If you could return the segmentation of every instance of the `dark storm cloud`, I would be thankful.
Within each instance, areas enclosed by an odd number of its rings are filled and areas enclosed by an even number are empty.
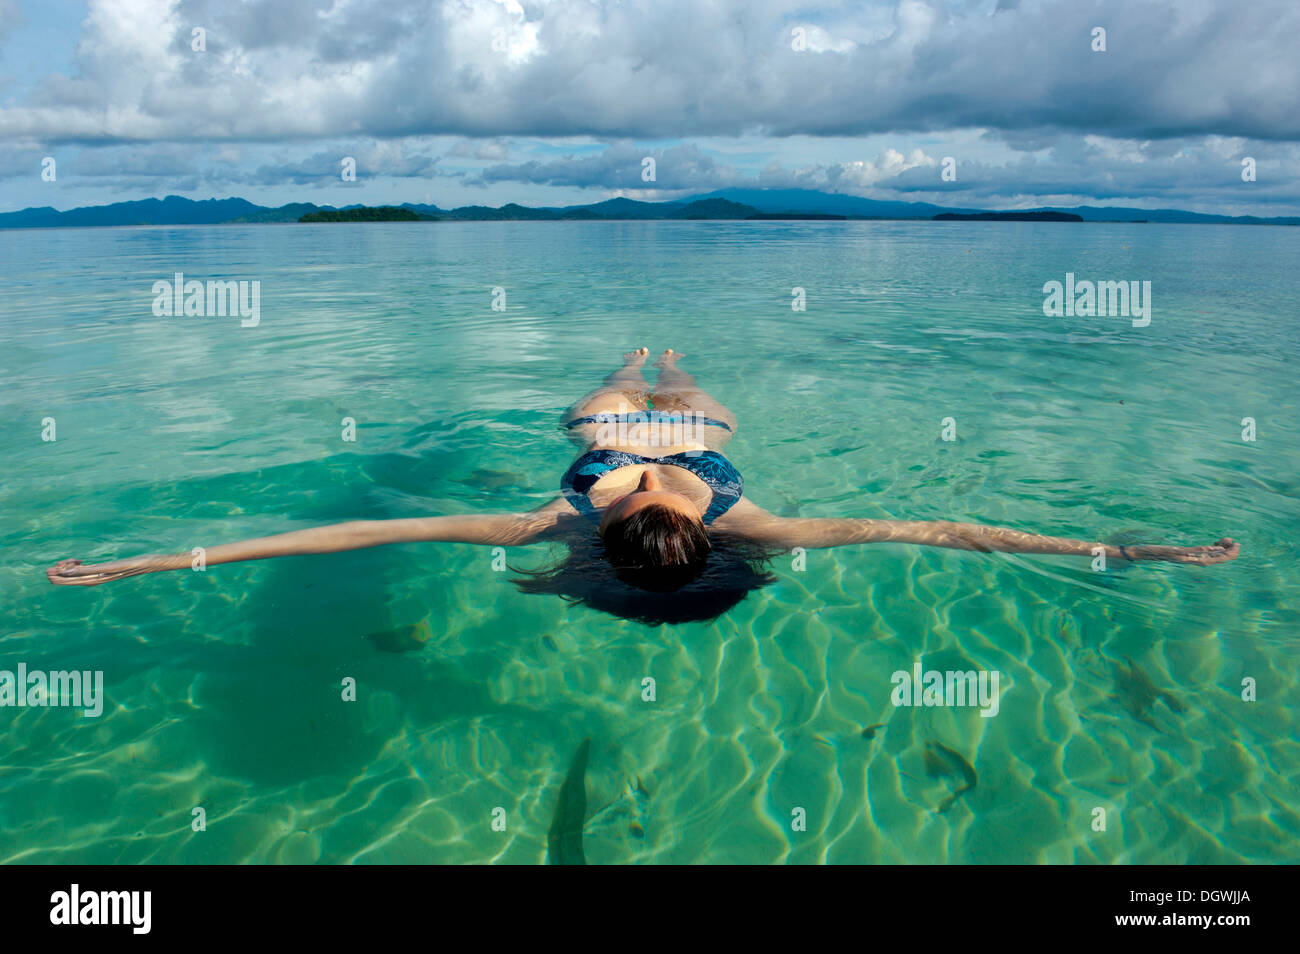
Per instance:
[[[720,166],[693,144],[659,149],[639,148],[633,145],[615,145],[595,155],[489,166],[480,173],[482,182],[513,181],[544,185],[633,189],[712,189],[734,184],[739,180],[735,169]],[[654,181],[643,179],[646,158],[654,159]]]
[[[251,173],[231,175],[230,180],[260,185],[326,183],[339,182],[344,158],[351,158],[355,164],[355,172],[358,178],[381,176],[399,178],[426,178],[449,174],[437,168],[440,159],[426,155],[405,156],[395,154],[389,149],[368,147],[360,149],[339,148],[333,151],[318,152],[301,160],[263,164]]]

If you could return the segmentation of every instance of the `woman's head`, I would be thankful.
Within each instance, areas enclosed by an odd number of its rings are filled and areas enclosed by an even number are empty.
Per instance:
[[[525,592],[549,593],[623,617],[653,625],[714,619],[741,601],[748,593],[775,580],[764,568],[770,553],[746,540],[706,528],[697,508],[687,497],[665,489],[651,470],[646,470],[637,489],[606,507],[597,536],[576,522],[564,538],[570,550],[567,559],[547,570],[523,571],[525,578],[513,581]]]
[[[688,515],[677,509],[661,504],[654,504],[642,508],[627,518],[609,524],[602,535],[606,557],[622,579],[629,583],[651,591],[666,592],[678,589],[693,579],[704,566],[711,548],[708,534],[698,514]]]
[[[610,504],[603,514],[599,530],[608,560],[625,582],[653,592],[672,592],[690,582],[704,567],[711,547],[708,533],[694,504],[685,496],[665,489],[653,470],[647,468],[635,490]]]

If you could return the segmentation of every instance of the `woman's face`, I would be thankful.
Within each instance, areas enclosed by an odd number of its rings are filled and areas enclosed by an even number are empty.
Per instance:
[[[700,513],[688,498],[678,493],[664,489],[657,475],[652,468],[647,468],[643,473],[637,489],[619,498],[605,509],[599,528],[602,535],[609,524],[624,520],[645,507],[657,504],[681,511],[698,519]]]

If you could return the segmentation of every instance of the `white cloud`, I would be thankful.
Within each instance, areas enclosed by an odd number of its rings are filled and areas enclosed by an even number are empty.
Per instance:
[[[1181,5],[1173,19],[1163,5],[1106,0],[1083,7],[1068,0],[1041,0],[990,16],[986,4],[830,3],[807,23],[813,53],[790,50],[790,12],[777,0],[619,2],[483,0],[353,0],[324,7],[316,0],[273,0],[227,5],[204,0],[91,0],[71,77],[47,76],[36,91],[0,109],[0,134],[51,141],[137,139],[274,140],[361,134],[384,138],[408,135],[654,137],[801,133],[839,135],[984,127],[1011,131],[1053,129],[1150,139],[1200,134],[1300,140],[1300,70],[1289,46],[1300,30],[1300,7],[1289,0]],[[1090,51],[1090,27],[1103,20],[1108,26],[1108,53]],[[207,53],[189,50],[192,26],[207,29]]]
[[[846,185],[863,189],[874,185],[881,180],[895,177],[909,169],[919,166],[935,166],[938,160],[926,155],[921,149],[915,149],[907,156],[894,149],[886,149],[872,161],[854,161],[841,164],[839,177]]]

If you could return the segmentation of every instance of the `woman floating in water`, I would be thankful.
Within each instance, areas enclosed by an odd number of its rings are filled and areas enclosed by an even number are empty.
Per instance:
[[[682,355],[669,350],[658,360],[659,376],[654,391],[641,373],[649,351],[644,348],[625,354],[625,364],[563,417],[568,434],[585,450],[560,479],[562,496],[531,512],[350,522],[210,547],[204,556],[207,565],[294,555],[336,552],[395,543],[441,541],[511,547],[555,540],[568,544],[568,557],[551,569],[523,572],[514,582],[526,592],[551,593],[622,616],[651,623],[672,623],[714,618],[775,578],[763,568],[772,554],[797,547],[819,548],[868,543],[897,542],[967,550],[1090,556],[1101,546],[1107,560],[1160,561],[1207,565],[1235,560],[1240,546],[1228,537],[1208,546],[1105,545],[1090,541],[1042,536],[1006,528],[949,522],[836,518],[783,518],[768,512],[744,497],[742,476],[720,451],[736,432],[737,418],[676,365]],[[191,567],[190,554],[140,557],[89,566],[65,559],[46,571],[53,584],[91,586],[140,574]]]

